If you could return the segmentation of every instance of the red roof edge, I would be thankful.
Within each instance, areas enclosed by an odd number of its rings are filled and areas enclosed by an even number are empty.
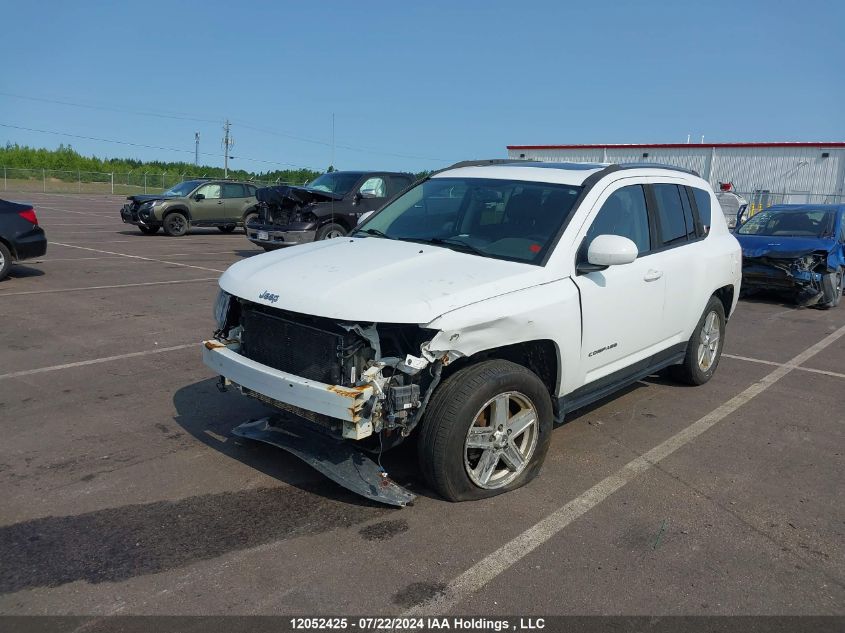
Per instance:
[[[559,145],[508,145],[507,150],[538,150],[561,149],[622,149],[629,148],[633,149],[664,148],[678,149],[683,148],[772,148],[795,147],[840,148],[845,148],[845,142],[733,142],[729,143],[661,143],[639,144],[581,144]]]

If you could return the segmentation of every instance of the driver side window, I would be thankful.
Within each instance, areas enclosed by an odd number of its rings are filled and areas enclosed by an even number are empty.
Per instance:
[[[582,244],[582,255],[581,259],[586,260],[587,249],[594,238],[602,234],[618,235],[631,239],[637,246],[640,256],[651,250],[648,214],[644,192],[642,185],[632,185],[621,188],[613,193],[604,203],[589,229]]]
[[[220,184],[207,184],[199,188],[196,193],[201,194],[207,199],[221,199],[221,188]]]
[[[383,198],[387,196],[386,192],[387,190],[384,179],[380,177],[371,177],[362,184],[359,190],[362,196],[368,198]]]

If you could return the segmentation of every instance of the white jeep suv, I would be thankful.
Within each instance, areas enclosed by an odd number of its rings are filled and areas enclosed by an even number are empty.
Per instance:
[[[225,383],[290,413],[322,434],[355,441],[362,449],[379,452],[416,437],[421,471],[430,486],[449,500],[478,499],[520,487],[539,474],[554,425],[568,413],[664,368],[676,379],[696,386],[709,381],[719,363],[727,320],[737,304],[741,277],[741,253],[709,184],[692,171],[651,164],[592,164],[484,161],[460,164],[422,180],[364,221],[351,235],[252,257],[233,265],[221,276],[215,337],[204,344],[204,361]],[[315,458],[300,444],[298,454],[314,465]]]

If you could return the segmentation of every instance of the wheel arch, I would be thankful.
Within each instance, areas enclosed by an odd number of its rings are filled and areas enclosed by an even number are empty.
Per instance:
[[[189,208],[186,206],[180,205],[176,205],[172,207],[168,207],[162,212],[161,217],[161,221],[163,222],[167,216],[175,212],[178,212],[183,214],[189,222],[192,222],[192,217]]]
[[[17,261],[17,254],[16,250],[13,245],[10,241],[0,236],[0,241],[9,251],[12,257],[12,261]]]
[[[729,319],[732,314],[732,309],[734,304],[735,292],[735,287],[731,284],[717,289],[714,292],[711,296],[717,297],[721,302],[724,308],[726,320]]]
[[[443,374],[443,379],[463,368],[488,360],[500,359],[509,361],[524,367],[536,374],[547,388],[553,403],[557,400],[556,394],[559,388],[561,378],[560,373],[561,362],[559,349],[555,342],[549,339],[539,339],[519,342],[478,351],[470,356],[462,357],[444,367]]]

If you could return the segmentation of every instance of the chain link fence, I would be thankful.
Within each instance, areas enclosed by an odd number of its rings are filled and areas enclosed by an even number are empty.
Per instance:
[[[756,190],[752,192],[744,192],[738,191],[732,192],[745,198],[748,202],[749,216],[771,206],[783,204],[840,204],[845,203],[845,195],[828,193],[794,192],[778,192],[766,190]]]
[[[119,173],[51,170],[47,169],[26,169],[2,167],[2,191],[57,193],[81,193],[129,195],[151,193],[160,193],[187,179],[195,178],[186,174],[154,174],[141,171]],[[278,181],[249,180],[258,186],[268,186],[293,183]]]

